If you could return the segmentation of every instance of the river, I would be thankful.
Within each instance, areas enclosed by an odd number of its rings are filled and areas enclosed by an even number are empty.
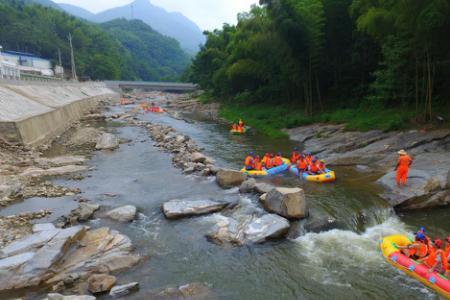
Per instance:
[[[117,127],[117,133],[122,137],[132,139],[131,143],[123,145],[115,152],[97,152],[90,163],[94,168],[83,181],[55,180],[56,183],[81,188],[84,197],[103,205],[112,207],[128,204],[136,205],[140,211],[138,219],[130,224],[121,224],[103,219],[93,220],[87,224],[93,227],[108,226],[128,235],[132,240],[137,252],[150,258],[133,269],[117,274],[119,282],[139,281],[141,289],[126,299],[144,299],[147,292],[158,288],[196,282],[207,283],[217,299],[376,299],[384,298],[437,299],[435,294],[416,281],[404,275],[385,262],[379,249],[379,243],[382,236],[399,232],[411,232],[419,225],[426,225],[430,233],[442,235],[450,231],[449,208],[397,215],[377,194],[381,191],[368,174],[349,168],[336,169],[338,180],[333,184],[323,185],[301,182],[289,176],[273,178],[272,183],[285,186],[299,185],[304,189],[311,208],[311,214],[327,213],[338,219],[340,229],[318,234],[309,233],[298,238],[241,247],[223,247],[208,242],[204,235],[212,228],[215,216],[209,216],[172,221],[166,220],[161,212],[161,203],[174,199],[239,199],[252,209],[260,210],[256,197],[248,195],[240,196],[236,190],[221,190],[211,178],[202,178],[184,175],[172,166],[170,155],[156,150],[144,129],[136,127]],[[246,136],[230,136],[226,127],[215,123],[199,120],[194,116],[188,116],[193,122],[177,120],[167,115],[141,114],[140,118],[154,122],[170,125],[180,132],[188,135],[204,148],[203,153],[217,159],[217,166],[239,168],[246,151],[253,150],[262,153],[268,151],[289,151],[294,145],[288,140],[274,140],[252,133]],[[1,211],[3,215],[27,209],[49,207],[49,200],[36,198],[9,207]],[[74,207],[73,197],[65,197],[52,201],[52,207],[62,213]],[[33,299],[40,299],[41,293],[27,295]],[[108,197],[103,193],[116,193],[118,197]],[[111,114],[123,109],[115,106]]]

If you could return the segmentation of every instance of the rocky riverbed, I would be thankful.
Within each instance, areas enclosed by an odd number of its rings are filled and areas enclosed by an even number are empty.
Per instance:
[[[155,93],[126,94],[128,106],[113,110],[93,111],[53,144],[35,148],[2,146],[0,153],[0,197],[4,206],[33,197],[73,197],[77,207],[49,224],[41,220],[53,212],[48,210],[32,213],[24,213],[0,218],[0,291],[38,286],[49,293],[46,299],[66,299],[61,294],[87,295],[83,299],[94,299],[97,294],[114,296],[134,293],[140,286],[135,277],[125,281],[116,278],[121,271],[136,266],[147,258],[134,251],[133,243],[141,243],[112,228],[119,227],[126,230],[148,217],[140,213],[141,209],[125,201],[113,207],[84,197],[84,189],[55,185],[53,178],[66,178],[81,180],[97,168],[89,161],[94,151],[117,153],[123,145],[130,146],[151,139],[155,148],[168,154],[174,167],[198,185],[215,181],[224,191],[222,197],[186,199],[181,191],[175,199],[151,199],[160,203],[161,211],[154,222],[160,223],[165,217],[174,229],[185,219],[196,219],[207,224],[197,229],[204,239],[221,248],[265,243],[286,238],[296,239],[308,232],[318,233],[338,228],[338,221],[331,216],[318,214],[310,208],[311,200],[300,187],[285,188],[250,178],[235,170],[221,167],[216,159],[205,154],[201,146],[189,136],[172,126],[142,118],[138,102],[152,98],[159,98],[173,118],[184,119],[179,109],[206,110],[206,116],[214,116],[215,106],[204,107],[186,96]],[[395,162],[395,148],[407,148],[417,161],[413,168],[425,173],[412,173],[411,183],[419,188],[410,195],[401,195],[404,190],[386,189],[384,197],[394,206],[416,208],[447,204],[448,178],[448,137],[444,131],[429,137],[424,132],[408,133],[411,138],[408,143],[393,143],[401,137],[379,132],[365,133],[348,133],[340,126],[317,125],[289,131],[292,137],[336,166],[349,165],[356,167],[363,174],[377,174],[368,176],[372,182],[380,177],[380,182],[388,186],[391,181],[389,170]],[[156,299],[213,299],[214,295],[206,284],[193,282],[187,285],[153,289],[150,294]],[[137,127],[147,136],[138,141],[116,135],[114,127]],[[89,226],[92,219],[100,219],[112,226]],[[122,199],[120,195],[103,190],[103,197]],[[432,174],[432,166],[440,171]],[[321,151],[328,144],[330,150]],[[370,152],[366,147],[374,147]]]

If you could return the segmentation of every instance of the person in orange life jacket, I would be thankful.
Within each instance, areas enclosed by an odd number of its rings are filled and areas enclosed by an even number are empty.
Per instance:
[[[245,163],[245,169],[248,170],[253,170],[255,166],[254,165],[254,153],[252,152],[251,151],[247,157],[246,156]]]
[[[317,174],[319,171],[319,169],[317,164],[317,160],[318,159],[314,158],[309,166],[308,170],[308,174],[313,175]]]
[[[318,163],[319,173],[321,174],[325,174],[326,172],[326,168],[325,161],[323,160],[319,160]]]
[[[259,155],[256,155],[254,159],[254,169],[258,171],[261,171],[262,169],[262,165],[261,160]]]
[[[420,232],[418,233],[417,233],[415,237],[415,241],[413,243],[406,246],[398,246],[397,244],[397,247],[402,253],[408,257],[416,259],[420,259],[426,257],[428,253],[428,248],[426,238],[424,234]]]
[[[273,164],[274,167],[277,167],[283,165],[284,163],[282,159],[282,154],[280,151],[273,160],[272,164]]]
[[[236,123],[233,123],[232,126],[232,130],[234,131],[238,131],[238,127]]]
[[[412,158],[409,156],[405,150],[401,150],[397,153],[399,154],[399,159],[397,164],[395,170],[397,173],[396,177],[396,181],[398,186],[402,186],[400,185],[406,186],[409,169],[409,168],[413,162]]]
[[[291,156],[290,160],[292,164],[296,164],[297,162],[300,157],[300,153],[298,152],[298,148],[296,148],[298,147],[294,148],[292,153]]]
[[[265,153],[265,154],[262,160],[262,166],[267,169],[269,169],[270,163],[270,159],[271,161],[270,155],[269,153]]]
[[[311,153],[309,152],[307,152],[306,155],[306,160],[309,166],[311,165],[314,158],[313,157]]]
[[[449,235],[446,239],[446,246],[444,251],[447,258],[447,267],[446,271],[444,275],[448,278],[450,278],[450,245],[450,237]]]
[[[269,158],[267,161],[266,166],[267,169],[270,169],[274,167],[274,154],[272,153],[270,153]]]
[[[240,119],[238,123],[239,127],[242,127],[242,129],[245,125],[242,119]]]
[[[308,168],[308,164],[304,155],[301,155],[297,162],[297,168],[299,172],[299,174],[306,172],[307,172]]]
[[[445,273],[448,266],[448,262],[444,252],[442,248],[443,244],[442,240],[438,239],[437,239],[433,241],[434,246],[429,249],[429,253],[426,257],[419,260],[420,261],[430,268],[428,272],[428,273],[437,272],[443,274]]]

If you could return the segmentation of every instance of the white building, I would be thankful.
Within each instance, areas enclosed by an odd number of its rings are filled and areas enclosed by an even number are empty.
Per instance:
[[[4,51],[0,53],[0,64],[3,65],[2,70],[2,74],[12,73],[14,68],[19,71],[13,74],[20,77],[20,73],[39,75],[46,76],[61,76],[64,72],[62,66],[56,66],[54,71],[53,69],[51,61],[46,59],[41,58],[29,53],[20,52],[12,51]],[[4,75],[4,76],[9,78],[10,75]]]

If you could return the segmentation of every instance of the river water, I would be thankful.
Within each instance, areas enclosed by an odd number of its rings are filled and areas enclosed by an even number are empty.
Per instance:
[[[216,299],[378,299],[382,298],[437,299],[434,293],[390,266],[384,260],[379,249],[379,243],[382,236],[396,233],[410,233],[419,225],[426,225],[430,233],[442,235],[450,231],[449,208],[397,216],[377,195],[381,191],[370,175],[348,168],[336,169],[338,180],[335,184],[321,185],[301,182],[288,176],[273,178],[271,183],[286,186],[300,185],[304,189],[311,208],[311,214],[327,213],[338,219],[340,229],[318,234],[310,233],[297,238],[241,247],[223,247],[208,242],[204,236],[214,224],[215,215],[168,222],[161,213],[161,203],[174,199],[239,199],[253,210],[260,210],[256,198],[249,195],[240,196],[236,190],[221,190],[211,178],[201,178],[183,175],[171,165],[171,156],[154,148],[144,129],[133,127],[117,127],[117,133],[122,137],[132,139],[131,143],[123,145],[117,151],[96,153],[90,163],[95,169],[88,172],[88,177],[82,181],[57,180],[56,183],[79,187],[83,192],[82,196],[107,207],[129,204],[136,205],[140,211],[138,219],[130,224],[121,224],[103,219],[93,220],[87,224],[92,227],[109,226],[129,236],[139,253],[150,258],[134,268],[117,274],[119,282],[140,281],[141,290],[126,299],[145,299],[145,295],[151,290],[194,282],[202,282],[210,287]],[[252,150],[260,152],[289,151],[294,146],[289,140],[272,140],[252,133],[246,136],[230,136],[227,128],[221,125],[193,118],[192,122],[177,120],[166,115],[140,114],[141,119],[173,126],[176,130],[189,136],[204,148],[203,152],[217,160],[217,166],[239,168],[246,152]],[[2,215],[24,210],[47,208],[50,200],[36,198],[10,207],[2,211]],[[72,196],[51,201],[55,209],[70,211],[74,205]],[[116,193],[118,197],[107,197],[104,193]],[[113,113],[123,108],[114,108]]]

